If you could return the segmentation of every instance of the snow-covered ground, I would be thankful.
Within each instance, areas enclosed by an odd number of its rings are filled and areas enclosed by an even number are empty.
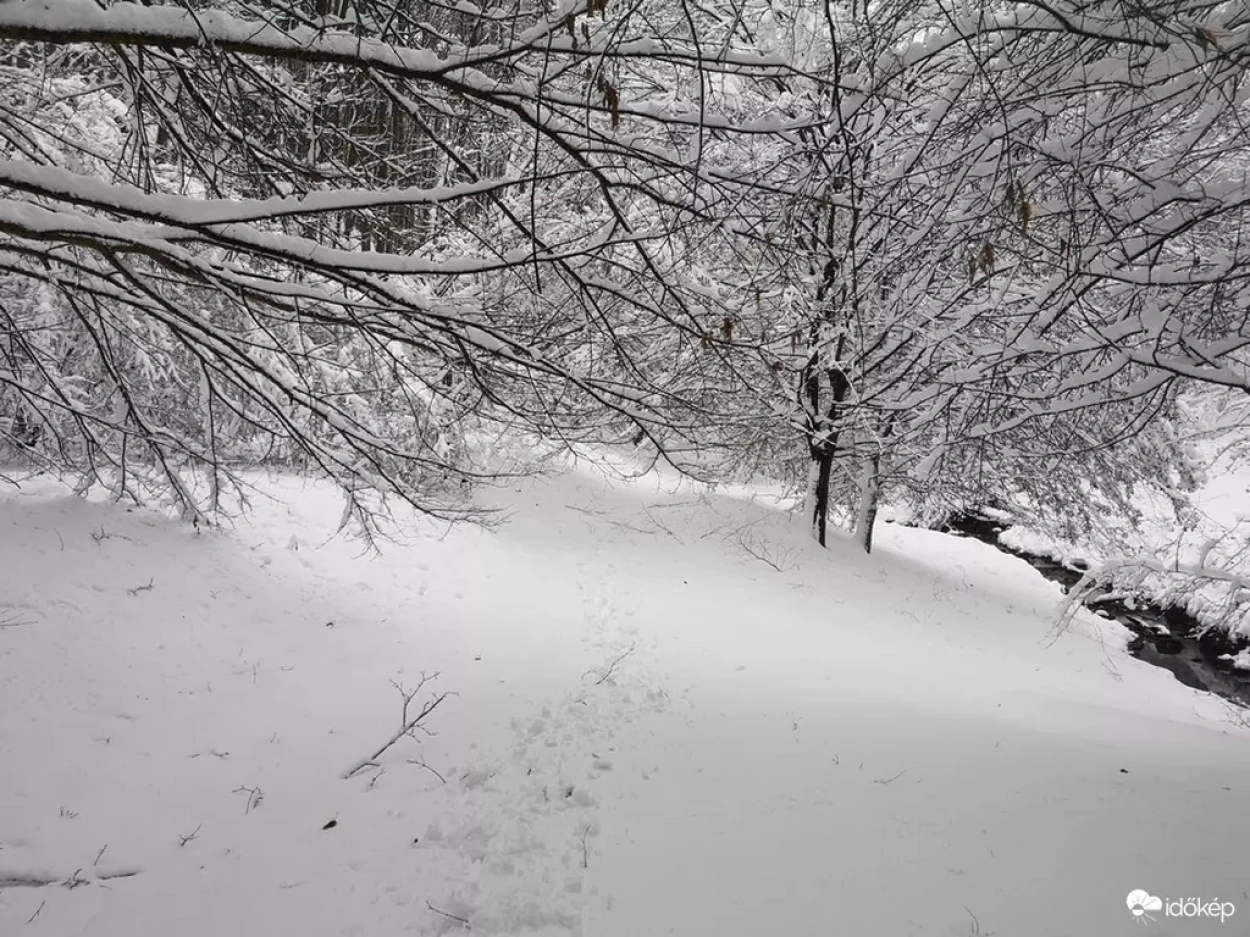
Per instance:
[[[1058,589],[1019,561],[974,541],[885,525],[871,558],[840,541],[820,552],[794,519],[744,492],[610,482],[588,469],[492,493],[511,518],[499,531],[415,525],[377,556],[334,532],[341,506],[332,491],[289,478],[265,480],[251,516],[231,529],[202,532],[136,509],[73,499],[51,482],[0,490],[0,934],[181,937],[454,934],[620,937],[772,935],[1086,937],[1135,933],[1127,893],[1233,902],[1230,920],[1149,914],[1151,935],[1246,934],[1250,911],[1244,844],[1250,840],[1250,734],[1222,704],[1127,656],[1118,626],[1082,618],[1075,631],[1050,641]],[[449,691],[417,739],[401,738],[371,769],[341,777],[395,735],[403,700],[428,675],[411,708]]]

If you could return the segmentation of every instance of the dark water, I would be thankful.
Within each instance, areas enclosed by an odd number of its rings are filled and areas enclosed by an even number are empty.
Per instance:
[[[1180,682],[1192,688],[1213,693],[1241,707],[1250,709],[1250,671],[1237,670],[1219,656],[1235,653],[1246,644],[1234,644],[1222,633],[1202,633],[1202,625],[1182,609],[1166,608],[1147,602],[1138,602],[1132,609],[1121,601],[1087,602],[1087,608],[1102,617],[1119,622],[1136,635],[1127,648],[1134,657],[1167,670]],[[1014,549],[998,541],[1008,525],[974,513],[964,513],[950,517],[941,529],[951,535],[970,537],[986,543],[1003,552],[1025,560],[1048,579],[1060,583],[1066,592],[1082,579],[1085,564],[1065,565],[1052,558]]]

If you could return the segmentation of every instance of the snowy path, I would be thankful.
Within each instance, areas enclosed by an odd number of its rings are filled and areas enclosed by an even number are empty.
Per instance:
[[[1250,916],[1242,849],[1250,830],[1250,733],[1229,724],[1224,708],[1124,655],[1122,636],[1077,633],[1043,646],[1056,591],[1025,566],[982,545],[922,532],[886,529],[878,556],[817,552],[770,510],[728,497],[659,496],[575,476],[510,492],[515,517],[499,534],[436,531],[366,559],[350,541],[323,542],[339,511],[330,496],[289,482],[234,534],[206,536],[110,505],[87,505],[35,487],[0,502],[0,622],[0,638],[0,932],[66,935],[464,933],[553,937],[808,934],[1076,937],[1135,932],[1123,898],[1130,889],[1235,901]],[[394,730],[401,702],[390,681],[413,688],[422,673],[442,672],[430,686],[451,692],[420,742],[403,739],[372,769],[347,782],[338,776]],[[1242,924],[1157,919],[1150,934],[1246,933]]]

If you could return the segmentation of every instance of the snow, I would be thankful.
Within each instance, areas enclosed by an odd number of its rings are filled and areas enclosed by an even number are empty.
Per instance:
[[[0,184],[140,218],[152,218],[177,226],[172,228],[135,221],[115,221],[16,202],[0,206],[0,229],[22,234],[81,234],[124,242],[146,242],[172,254],[178,254],[165,239],[195,239],[228,244],[235,248],[273,254],[304,264],[326,264],[340,269],[411,275],[461,275],[499,269],[499,259],[461,258],[433,261],[418,257],[331,248],[311,239],[268,232],[248,224],[228,221],[233,216],[253,219],[393,204],[434,204],[462,196],[471,191],[485,192],[509,185],[507,180],[455,187],[428,189],[401,189],[388,192],[328,192],[297,198],[225,201],[170,195],[149,195],[132,186],[97,179],[56,168],[0,159]],[[536,256],[545,262],[556,256],[543,251]]]
[[[519,935],[816,934],[1054,937],[1130,933],[1129,891],[1247,902],[1240,845],[1249,833],[1247,731],[1220,703],[1127,656],[1119,627],[1084,615],[1070,634],[1050,640],[1059,591],[1023,563],[977,542],[883,524],[871,558],[836,538],[827,553],[809,543],[804,525],[752,490],[608,480],[586,468],[488,493],[510,520],[496,531],[400,517],[393,542],[376,555],[335,533],[342,500],[328,488],[288,477],[257,478],[252,513],[226,529],[201,531],[140,509],[74,498],[51,481],[1,488],[0,493],[0,933],[40,935],[459,934]],[[436,671],[414,702],[448,691],[417,739],[404,738],[353,779],[340,776],[393,735],[400,721],[400,687],[412,688]],[[1193,934],[1208,926],[1159,917],[1151,934]]]
[[[373,67],[393,73],[432,73],[452,63],[426,50],[394,47],[377,40],[358,37],[349,32],[316,30],[310,27],[297,27],[287,30],[238,18],[219,10],[207,9],[193,12],[176,6],[150,6],[122,1],[103,8],[89,0],[7,0],[0,9],[0,23],[13,35],[35,40],[55,37],[93,40],[113,35],[130,42],[135,36],[154,44],[170,47],[192,47],[212,43],[226,48],[263,51],[331,61],[355,57]],[[471,50],[478,54],[487,50]]]

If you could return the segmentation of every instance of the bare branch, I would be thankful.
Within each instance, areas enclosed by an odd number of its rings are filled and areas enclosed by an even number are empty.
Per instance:
[[[401,725],[399,729],[371,755],[363,759],[342,774],[342,779],[349,779],[366,768],[379,766],[378,759],[395,744],[405,737],[416,738],[415,733],[419,730],[429,733],[424,722],[433,712],[451,693],[447,692],[432,696],[413,716],[409,714],[410,705],[427,683],[438,678],[438,672],[428,675],[422,672],[418,685],[411,691],[392,681],[392,684],[402,697]]]
[[[602,685],[610,679],[618,664],[619,664],[636,650],[636,645],[631,645],[628,649],[612,660],[604,671],[594,683],[595,687]],[[592,673],[592,671],[587,671],[583,676]]]
[[[427,909],[461,925],[466,929],[470,929],[470,923],[468,919],[443,911],[435,907],[427,900],[426,905]]]

